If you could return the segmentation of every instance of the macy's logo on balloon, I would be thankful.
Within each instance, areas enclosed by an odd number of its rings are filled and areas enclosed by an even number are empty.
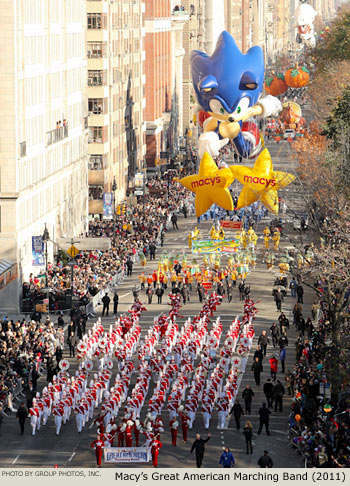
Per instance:
[[[245,175],[244,178],[244,182],[266,185],[267,188],[270,184],[272,188],[273,187],[274,187],[276,183],[276,179],[271,179],[255,177]]]
[[[220,184],[221,182],[221,178],[218,176],[214,177],[212,177],[204,179],[202,179],[191,182],[191,187],[193,188],[206,185],[210,185],[214,186],[215,183]]]

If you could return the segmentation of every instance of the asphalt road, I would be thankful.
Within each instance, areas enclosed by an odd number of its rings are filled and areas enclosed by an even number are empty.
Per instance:
[[[89,445],[96,437],[96,427],[90,423],[78,435],[73,414],[70,421],[62,427],[60,436],[55,436],[53,416],[49,419],[48,423],[32,438],[28,419],[23,438],[19,433],[19,427],[14,414],[10,413],[4,419],[1,431],[0,452],[0,463],[2,467],[51,467],[56,464],[60,467],[93,467],[95,463],[95,456]],[[217,412],[213,413],[210,429],[212,436],[206,447],[203,467],[217,468],[223,445],[230,447],[239,468],[256,467],[257,461],[264,449],[268,450],[274,462],[274,467],[303,467],[300,457],[291,447],[287,439],[288,421],[291,397],[285,396],[283,412],[272,412],[270,422],[271,436],[267,436],[264,431],[257,437],[258,417],[258,410],[265,399],[261,387],[255,386],[251,370],[252,352],[241,385],[239,399],[245,385],[249,383],[253,388],[255,395],[251,414],[242,418],[242,424],[247,418],[253,423],[253,454],[245,455],[245,443],[243,433],[235,430],[233,417],[229,422],[228,428],[222,431],[217,429]],[[269,273],[260,258],[256,268],[249,274],[247,281],[251,286],[252,299],[261,301],[258,305],[259,312],[255,321],[255,336],[252,350],[254,350],[262,329],[268,329],[278,316],[271,293],[276,269]],[[178,444],[175,448],[171,445],[168,424],[168,414],[166,410],[162,414],[165,424],[165,431],[161,438],[163,445],[159,457],[159,467],[195,467],[195,456],[190,454],[190,447],[197,431],[205,435],[201,413],[197,413],[196,421],[185,445],[181,439],[181,429],[179,429]],[[189,255],[187,236],[196,223],[194,218],[180,218],[178,231],[171,230],[167,232],[163,251],[175,254],[184,250]],[[232,302],[228,303],[226,297],[216,314],[221,316],[225,333],[234,318],[243,311],[236,289]],[[292,170],[291,164],[288,160],[289,147],[287,142],[273,143],[269,144],[275,170]],[[119,312],[125,312],[133,302],[131,290],[137,281],[141,266],[135,266],[133,276],[122,283],[118,290],[120,298]],[[163,305],[154,304],[146,305],[148,311],[141,316],[141,327],[144,332],[153,321],[153,317],[169,310],[165,296]],[[200,309],[197,294],[192,291],[191,300],[181,310],[181,314],[185,317],[196,315]],[[288,335],[289,343],[287,351],[286,370],[293,368],[295,358],[294,344],[295,338],[294,329],[291,328]],[[301,203],[297,188],[290,187],[280,195],[285,198],[289,207],[296,207]],[[296,301],[288,296],[283,305],[283,309],[288,315]],[[266,358],[261,382],[263,385],[270,374]],[[261,254],[263,244],[262,231],[265,221],[259,227],[259,237],[258,248]],[[211,222],[204,222],[199,226],[203,233],[209,232]],[[113,317],[101,318],[106,330],[113,321]],[[281,238],[281,249],[290,245],[288,238]],[[148,262],[144,273],[151,271],[155,266],[155,262]],[[275,353],[270,343],[267,352],[268,357]],[[307,296],[306,304],[311,304],[311,296]],[[78,364],[72,360],[72,370]],[[280,372],[278,376],[284,383],[284,378]],[[66,349],[63,357],[68,357]],[[143,409],[141,418],[147,411]],[[142,295],[144,303],[147,296]],[[185,320],[180,318],[179,325]],[[109,464],[103,467],[114,467]]]

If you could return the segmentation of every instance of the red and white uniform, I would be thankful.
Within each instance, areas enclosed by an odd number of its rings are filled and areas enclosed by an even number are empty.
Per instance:
[[[29,409],[29,413],[31,417],[30,422],[32,430],[32,435],[34,436],[36,432],[37,424],[39,416],[39,408],[35,405],[37,404],[33,404],[33,406]]]
[[[151,444],[152,463],[154,467],[157,467],[158,465],[158,459],[159,451],[162,446],[162,443],[158,440],[154,439]]]
[[[133,425],[127,425],[125,431],[125,446],[128,447],[132,447],[132,437]]]
[[[220,429],[224,429],[228,412],[229,404],[229,400],[227,396],[223,396],[225,397],[221,397],[217,400],[218,416],[218,428]]]
[[[202,409],[204,426],[207,430],[209,428],[212,410],[212,402],[208,401],[206,401],[202,403]]]
[[[181,424],[183,436],[183,441],[186,442],[187,442],[187,436],[190,422],[186,413],[179,412],[181,419]]]
[[[41,420],[42,415],[43,413],[44,407],[44,403],[42,399],[37,399],[36,401],[36,405],[39,410],[39,414],[37,422],[37,430],[40,430]]]
[[[100,467],[101,467],[102,455],[104,446],[104,442],[102,440],[98,439],[97,440],[92,442],[90,445],[90,446],[94,448],[96,457],[97,466]]]
[[[81,433],[83,425],[83,415],[85,411],[83,406],[81,405],[77,405],[74,410],[76,415],[76,422],[78,433]]]
[[[61,427],[64,414],[64,406],[60,403],[58,403],[54,408],[52,412],[55,417],[56,433],[56,435],[59,435]]]
[[[174,419],[169,422],[170,432],[171,430],[172,444],[174,446],[176,446],[178,430],[178,421],[175,419]]]

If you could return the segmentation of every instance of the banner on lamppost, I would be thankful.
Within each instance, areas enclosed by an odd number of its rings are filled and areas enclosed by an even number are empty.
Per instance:
[[[103,195],[103,218],[106,219],[113,219],[113,193],[111,192],[104,192]]]
[[[144,174],[140,172],[139,172],[135,174],[135,188],[143,188],[143,182]]]
[[[43,236],[32,236],[32,265],[35,266],[43,266],[44,264],[44,243],[42,237]]]

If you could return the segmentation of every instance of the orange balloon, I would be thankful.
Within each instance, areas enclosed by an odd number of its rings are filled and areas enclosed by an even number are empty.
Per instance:
[[[302,417],[298,414],[296,414],[295,417],[296,422],[300,422],[301,418]]]

